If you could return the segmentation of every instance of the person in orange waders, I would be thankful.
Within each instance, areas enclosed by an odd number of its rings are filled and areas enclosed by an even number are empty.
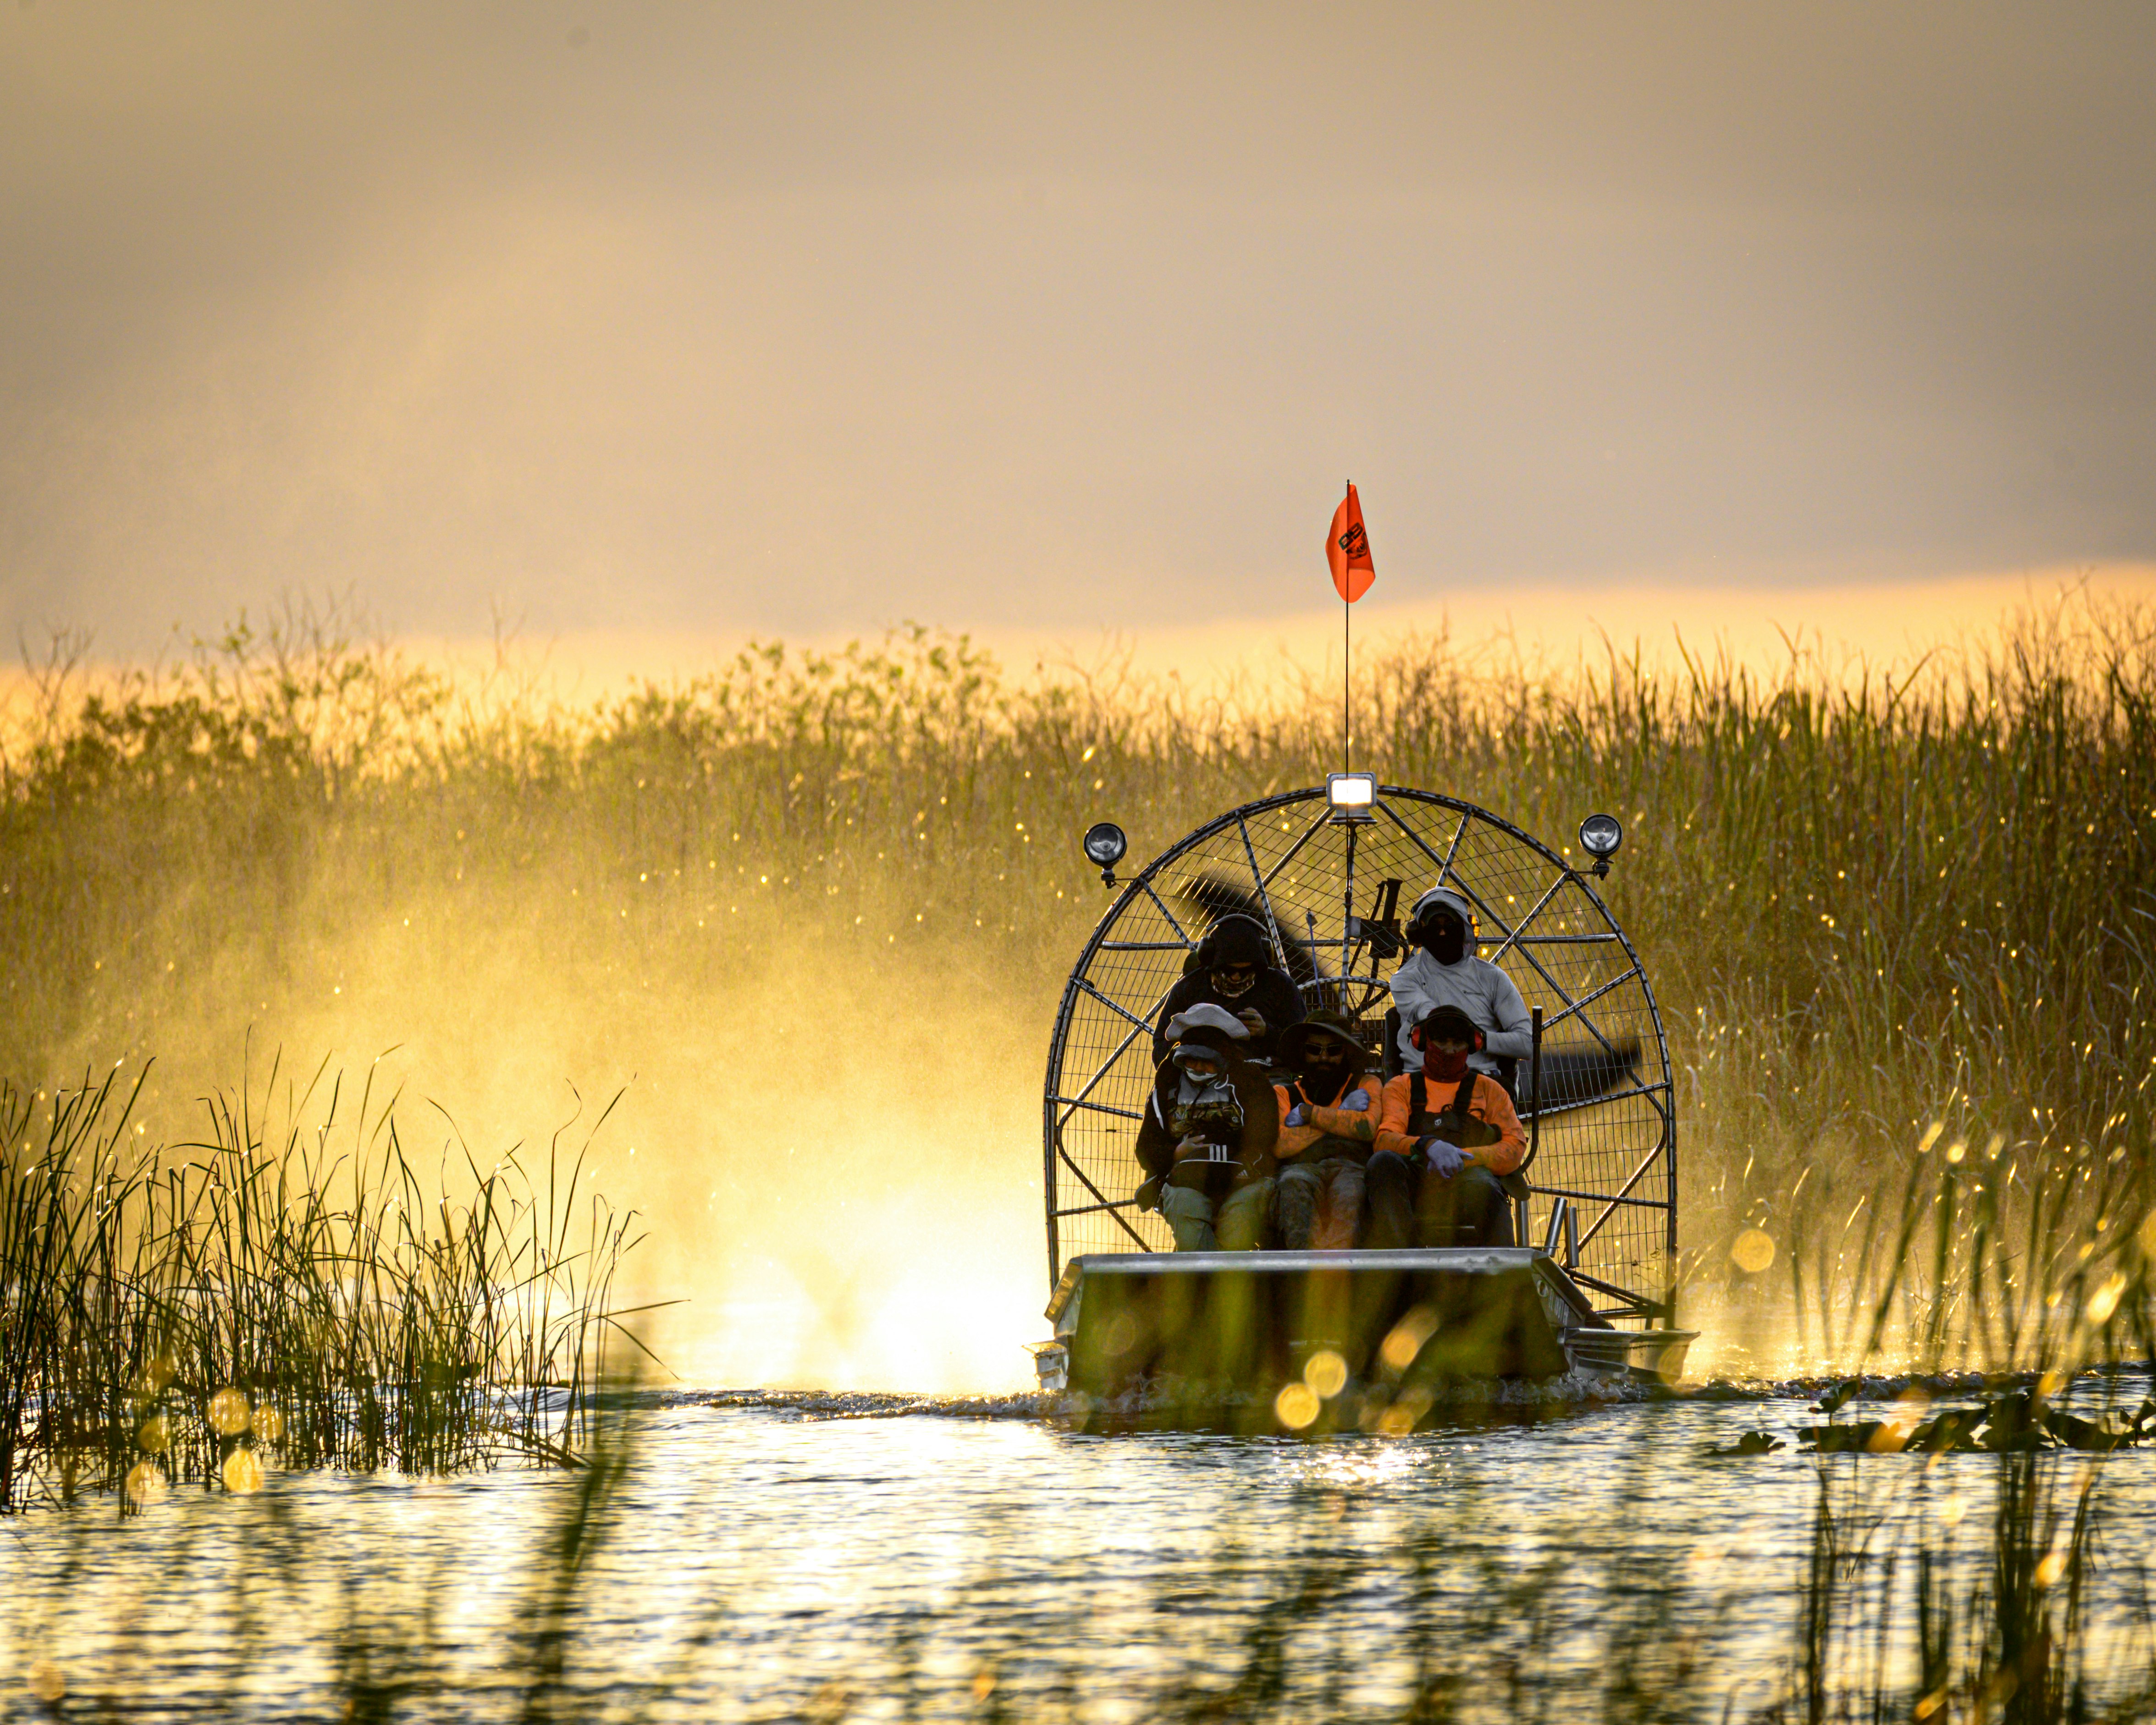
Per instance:
[[[1282,1060],[1297,1076],[1275,1088],[1282,1120],[1276,1153],[1281,1163],[1274,1204],[1280,1245],[1285,1249],[1345,1249],[1355,1245],[1363,1209],[1365,1166],[1372,1153],[1378,1117],[1378,1080],[1368,1070],[1369,1057],[1348,1018],[1322,1008],[1280,1037]]]
[[[1389,1081],[1366,1174],[1370,1217],[1365,1244],[1381,1250],[1412,1246],[1512,1245],[1514,1242],[1511,1207],[1500,1180],[1522,1166],[1527,1148],[1525,1135],[1507,1091],[1496,1079],[1469,1064],[1481,1045],[1481,1034],[1465,1010],[1450,1004],[1434,1008],[1413,1027],[1409,1038],[1420,1065]]]

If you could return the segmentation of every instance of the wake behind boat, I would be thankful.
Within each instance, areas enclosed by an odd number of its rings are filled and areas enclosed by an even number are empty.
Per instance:
[[[1118,882],[1125,837],[1107,822],[1087,832],[1086,850],[1117,896],[1071,971],[1054,1030],[1043,1106],[1051,1340],[1034,1349],[1043,1388],[1066,1389],[1074,1411],[1096,1424],[1229,1424],[1248,1430],[1414,1430],[1460,1379],[1550,1380],[1576,1373],[1676,1377],[1692,1333],[1675,1327],[1676,1113],[1661,1017],[1638,953],[1597,890],[1623,835],[1609,815],[1583,823],[1577,861],[1475,804],[1348,773],[1227,811]],[[1433,1003],[1462,976],[1486,986],[1472,1041],[1461,1009]],[[1363,1075],[1339,1111],[1317,1104],[1342,1058]],[[1430,936],[1451,916],[1453,951]],[[1450,966],[1433,983],[1428,950]]]

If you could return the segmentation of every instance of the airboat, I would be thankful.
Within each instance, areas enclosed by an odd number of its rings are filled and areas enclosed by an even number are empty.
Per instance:
[[[1611,815],[1584,821],[1576,860],[1486,809],[1450,797],[1342,773],[1320,786],[1270,795],[1220,814],[1122,880],[1126,835],[1107,821],[1086,832],[1084,848],[1115,897],[1070,971],[1054,1026],[1043,1100],[1049,1341],[1033,1345],[1039,1379],[1084,1422],[1101,1426],[1199,1424],[1252,1430],[1413,1429],[1464,1381],[1676,1378],[1693,1333],[1676,1327],[1677,1113],[1662,1019],[1640,956],[1598,890],[1624,835]],[[1156,1076],[1151,1040],[1163,1003],[1217,920],[1233,914],[1256,920],[1306,1005],[1342,1013],[1389,1078],[1401,1065],[1389,976],[1409,955],[1401,907],[1439,885],[1474,906],[1476,949],[1511,976],[1532,1014],[1532,1052],[1506,1074],[1531,1149],[1510,1191],[1517,1245],[1372,1250],[1176,1252],[1162,1215],[1140,1205],[1136,1138]]]

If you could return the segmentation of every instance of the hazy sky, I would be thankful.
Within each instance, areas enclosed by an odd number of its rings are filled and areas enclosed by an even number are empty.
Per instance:
[[[1317,542],[1344,476],[1363,488],[1383,596],[1396,602],[1506,587],[1672,579],[1797,583],[2156,557],[2156,9],[2122,6],[1262,8],[300,5],[8,4],[0,14],[0,628],[77,622],[131,652],[288,590],[352,587],[378,619],[414,632],[480,633],[496,604],[533,629],[832,630],[898,620],[1088,629],[1306,608],[1327,590]]]

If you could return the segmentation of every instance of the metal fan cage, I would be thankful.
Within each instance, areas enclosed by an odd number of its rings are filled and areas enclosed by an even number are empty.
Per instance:
[[[1544,1020],[1544,1049],[1639,1050],[1624,1081],[1591,1097],[1523,1098],[1522,1122],[1539,1118],[1527,1241],[1540,1242],[1560,1198],[1576,1213],[1578,1278],[1617,1324],[1667,1322],[1676,1249],[1676,1114],[1661,1015],[1635,950],[1586,875],[1538,840],[1481,807],[1418,789],[1383,786],[1364,821],[1340,820],[1319,788],[1283,793],[1234,809],[1183,839],[1127,881],[1086,946],[1063,993],[1050,1053],[1044,1101],[1048,1266],[1052,1286],[1071,1255],[1170,1250],[1170,1232],[1158,1214],[1138,1210],[1132,1195],[1142,1176],[1133,1145],[1152,1079],[1152,1026],[1227,887],[1248,899],[1270,928],[1276,960],[1301,978],[1306,1005],[1338,1005],[1375,1031],[1389,1002],[1389,973],[1367,924],[1383,906],[1383,882],[1396,881],[1398,917],[1430,886],[1445,884],[1474,905],[1479,952],[1502,967]]]

